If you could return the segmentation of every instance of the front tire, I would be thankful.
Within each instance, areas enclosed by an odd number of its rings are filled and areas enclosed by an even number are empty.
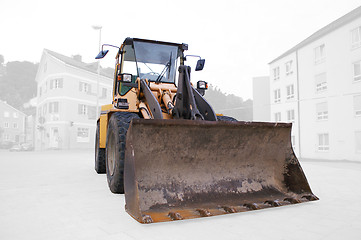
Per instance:
[[[111,115],[108,125],[106,147],[106,169],[108,185],[112,193],[124,193],[124,164],[125,152],[126,134],[130,124],[131,120],[135,118],[139,118],[138,114],[126,112],[116,112]]]
[[[237,119],[233,118],[234,117],[224,116],[217,116],[217,121],[224,121],[233,122],[237,122]]]

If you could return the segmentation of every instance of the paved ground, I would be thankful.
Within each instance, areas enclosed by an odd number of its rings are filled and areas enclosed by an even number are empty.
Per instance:
[[[322,200],[298,205],[206,218],[146,225],[140,224],[131,218],[124,210],[124,196],[111,194],[107,187],[105,175],[97,175],[93,169],[93,152],[91,150],[69,152],[53,151],[43,153],[35,152],[28,152],[12,153],[0,150],[0,239],[4,240],[37,239],[35,240],[64,239],[76,240],[81,239],[119,239],[123,240],[132,239],[275,239],[361,239],[361,164],[354,163],[312,162],[306,161],[301,163],[313,191]]]

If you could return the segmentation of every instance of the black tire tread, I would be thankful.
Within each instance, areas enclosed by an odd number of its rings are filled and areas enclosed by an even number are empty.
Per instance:
[[[116,150],[115,148],[117,158],[116,159],[115,168],[113,176],[111,176],[108,170],[107,162],[106,160],[107,178],[108,184],[111,192],[116,193],[120,193],[120,194],[124,193],[124,183],[123,179],[124,173],[125,144],[127,131],[129,127],[130,122],[135,118],[140,118],[136,113],[124,112],[117,112],[113,113],[109,121],[107,135],[107,145],[108,143],[108,133],[111,131],[115,131],[116,134],[115,137]],[[108,146],[106,149],[106,156],[107,154]]]
[[[217,116],[217,121],[224,121],[233,122],[237,122],[238,120],[232,117],[226,116]]]
[[[95,151],[99,151],[97,156],[97,152],[95,152],[95,170],[98,174],[102,174],[106,173],[105,152],[105,148],[100,148],[99,145],[99,138],[100,124],[101,123],[97,122],[96,135],[95,147]]]

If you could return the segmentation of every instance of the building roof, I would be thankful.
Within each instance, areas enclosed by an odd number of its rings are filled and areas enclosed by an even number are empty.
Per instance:
[[[68,65],[81,69],[97,74],[97,62],[89,63],[85,63],[81,61],[75,59],[71,57],[68,57],[66,56],[50,50],[48,49],[44,49],[45,52],[58,59]],[[100,70],[100,74],[106,77],[113,78],[114,70],[111,70],[110,72],[109,68],[103,69],[105,68],[101,68]]]
[[[322,28],[304,40],[275,59],[270,62],[269,64],[270,64],[290,54],[316,40],[335,30],[356,19],[361,17],[361,6],[332,22],[326,26]]]
[[[21,114],[25,116],[26,116],[26,114],[10,105],[5,101],[0,100],[0,104],[1,104],[8,107]]]

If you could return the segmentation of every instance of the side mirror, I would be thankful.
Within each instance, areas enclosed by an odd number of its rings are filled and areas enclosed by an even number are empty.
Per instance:
[[[205,62],[205,59],[199,59],[197,62],[196,66],[195,71],[198,71],[203,70]]]
[[[94,58],[96,59],[100,59],[104,58],[109,51],[110,50],[103,50],[99,52],[99,54]]]

